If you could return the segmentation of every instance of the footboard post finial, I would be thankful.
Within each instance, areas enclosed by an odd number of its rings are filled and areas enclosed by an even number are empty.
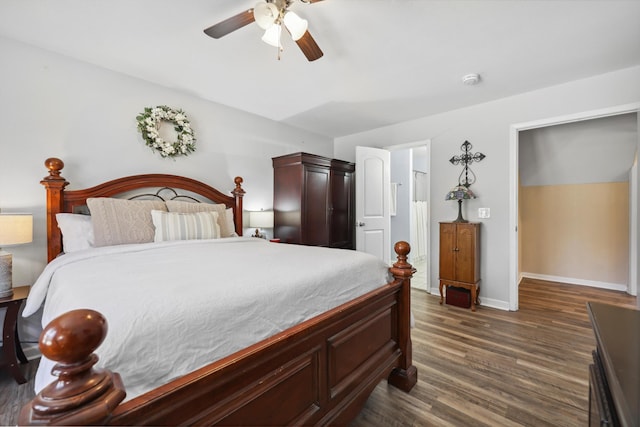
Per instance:
[[[410,391],[417,382],[417,369],[412,363],[412,344],[410,336],[411,312],[411,297],[410,282],[411,278],[416,271],[408,261],[407,263],[407,257],[410,251],[410,244],[404,241],[399,241],[394,245],[394,249],[397,255],[397,261],[390,270],[396,280],[402,280],[402,295],[398,304],[401,318],[404,320],[400,325],[398,343],[402,351],[400,366],[392,371],[387,381],[394,386],[404,391]]]
[[[93,352],[104,340],[107,330],[106,320],[101,314],[92,310],[82,309],[68,312],[56,318],[46,326],[40,337],[40,350],[45,357],[58,362],[51,371],[58,379],[42,389],[34,399],[22,408],[19,418],[19,425],[100,425],[106,423],[114,410],[126,395],[120,376],[107,370],[92,368],[99,359]]]

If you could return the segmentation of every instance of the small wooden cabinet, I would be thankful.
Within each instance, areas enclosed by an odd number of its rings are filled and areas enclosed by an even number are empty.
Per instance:
[[[471,294],[471,310],[475,312],[478,301],[480,274],[480,223],[446,222],[440,222],[440,248],[439,277],[440,305],[444,299],[443,289],[452,286],[469,289]]]
[[[348,162],[305,153],[295,153],[272,159],[274,171],[274,236],[283,242],[290,243],[350,249],[354,249],[355,219],[355,164]]]

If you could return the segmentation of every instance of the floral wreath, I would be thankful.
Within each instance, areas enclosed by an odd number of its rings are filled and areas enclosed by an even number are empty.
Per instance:
[[[194,134],[184,112],[180,109],[176,110],[163,105],[152,108],[145,108],[143,113],[137,115],[137,128],[141,133],[146,145],[159,152],[162,157],[174,157],[182,155],[187,155],[191,152],[195,151],[195,139]],[[171,122],[177,134],[177,141],[165,141],[159,134],[159,130],[163,121]]]

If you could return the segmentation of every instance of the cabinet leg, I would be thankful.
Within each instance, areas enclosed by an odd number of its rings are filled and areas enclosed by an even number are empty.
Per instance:
[[[472,285],[470,289],[471,291],[471,311],[475,312],[476,310],[477,297],[477,293],[476,286],[474,285]]]
[[[15,330],[15,335],[16,351],[18,359],[19,360],[21,364],[25,364],[29,362],[25,355],[22,348],[18,332],[17,324]]]
[[[17,349],[20,345],[15,343],[18,311],[21,303],[21,301],[16,301],[9,304],[6,311],[3,328],[3,345],[2,349],[3,355],[1,365],[7,367],[18,384],[23,384],[27,382],[20,369],[17,358]],[[20,347],[21,356],[24,356]]]
[[[443,303],[443,298],[444,300],[443,293],[443,284],[444,283],[440,282],[439,287],[440,299],[439,304],[442,305]]]

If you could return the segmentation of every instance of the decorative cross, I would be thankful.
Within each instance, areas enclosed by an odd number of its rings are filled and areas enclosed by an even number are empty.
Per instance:
[[[464,166],[458,181],[459,185],[463,185],[468,188],[470,186],[476,181],[475,173],[469,168],[469,164],[483,160],[486,156],[481,153],[470,153],[472,146],[469,141],[465,141],[460,147],[464,154],[458,156],[454,156],[449,160],[453,165],[463,164]]]

